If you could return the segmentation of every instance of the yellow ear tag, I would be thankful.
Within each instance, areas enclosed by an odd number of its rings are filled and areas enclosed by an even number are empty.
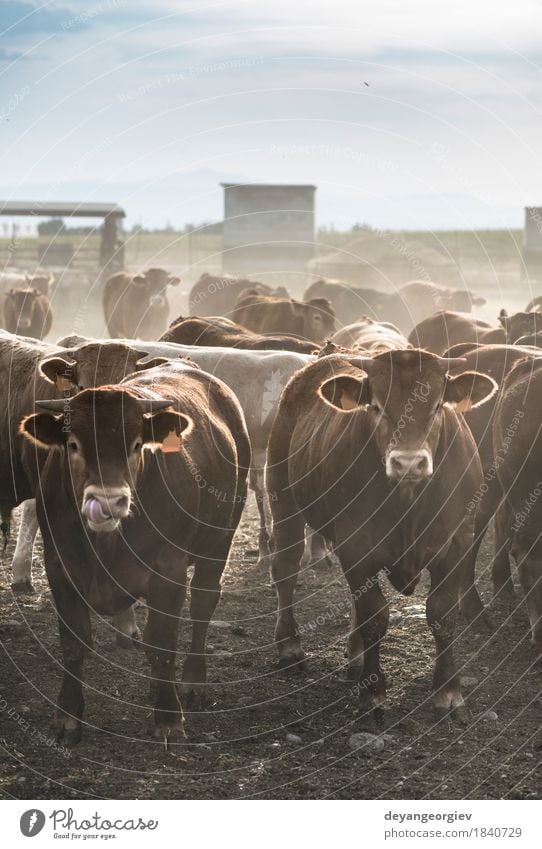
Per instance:
[[[57,375],[56,380],[56,387],[59,392],[71,391],[72,387],[72,382],[68,379],[60,375]]]
[[[181,439],[173,429],[168,435],[162,442],[161,449],[163,453],[172,453],[179,452],[181,448]]]

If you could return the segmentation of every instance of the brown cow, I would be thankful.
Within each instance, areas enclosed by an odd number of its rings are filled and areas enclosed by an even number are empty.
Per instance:
[[[103,306],[105,319],[110,336],[114,338],[136,338],[157,339],[167,326],[169,307],[166,290],[168,286],[178,286],[180,278],[171,276],[166,270],[159,268],[152,268],[141,274],[131,274],[127,272],[120,272],[112,276],[105,284],[103,296]]]
[[[229,316],[233,310],[238,299],[246,290],[252,290],[264,295],[271,295],[281,297],[289,297],[288,291],[281,286],[275,288],[267,284],[243,278],[238,278],[227,275],[218,276],[207,273],[203,273],[199,279],[193,286],[189,294],[189,309],[192,315],[207,316]]]
[[[48,297],[35,288],[10,289],[5,296],[3,309],[4,313],[4,326],[9,332],[29,338],[42,339],[49,333],[52,325],[52,310]]]
[[[471,314],[451,311],[440,311],[429,316],[416,325],[409,335],[408,339],[411,345],[424,349],[441,356],[447,350],[456,344],[463,343],[497,344],[506,342],[506,335],[503,327],[495,327],[485,320]]]
[[[498,514],[502,496],[497,477],[497,470],[507,449],[507,442],[494,447],[492,435],[495,412],[502,389],[488,403],[465,412],[464,416],[477,445],[484,475],[483,482],[473,498],[467,505],[467,511],[475,515],[475,534],[472,547],[466,561],[466,581],[462,603],[462,611],[468,622],[478,619],[480,624],[491,625],[475,587],[475,569],[477,556],[484,536],[493,517]],[[464,358],[464,363],[458,369],[476,370],[488,375],[501,387],[506,377],[517,364],[526,358],[533,359],[537,356],[536,349],[522,348],[510,345],[479,345],[468,351],[461,350],[461,346],[455,346],[447,353],[451,356]],[[495,555],[492,567],[494,591],[503,601],[511,590],[508,544],[500,531],[500,526],[497,521],[495,537]],[[455,373],[457,366],[450,370]]]
[[[49,452],[37,498],[38,517],[43,538],[45,567],[58,614],[64,673],[56,710],[57,735],[73,745],[81,740],[83,709],[83,666],[92,645],[90,610],[111,616],[130,609],[135,599],[145,597],[149,608],[143,643],[157,692],[154,713],[154,734],[162,740],[183,738],[183,715],[175,682],[175,663],[179,619],[187,588],[187,568],[194,563],[191,591],[192,644],[183,668],[183,687],[190,695],[206,682],[205,642],[209,623],[220,597],[221,578],[245,501],[250,448],[242,412],[236,398],[222,382],[184,363],[174,362],[151,369],[143,376],[131,376],[120,384],[81,392],[70,400],[41,402],[42,411],[23,420],[20,433]]]
[[[447,373],[451,363],[426,352],[412,350],[387,352],[371,358],[332,356],[320,359],[294,376],[283,393],[269,442],[267,483],[273,517],[273,546],[272,573],[277,592],[279,610],[275,634],[281,666],[303,662],[299,628],[295,621],[293,597],[302,552],[304,521],[332,542],[353,596],[353,627],[346,646],[351,677],[364,676],[360,693],[363,708],[379,707],[385,696],[385,680],[379,662],[380,643],[387,629],[388,609],[377,576],[382,568],[397,591],[412,594],[424,566],[430,570],[431,588],[427,601],[427,619],[436,643],[433,704],[439,713],[451,711],[460,719],[466,712],[452,650],[459,592],[463,579],[462,563],[473,539],[474,516],[466,513],[465,505],[482,481],[478,452],[468,428],[453,406],[480,405],[496,391],[496,383],[487,376],[471,371],[452,378]]]
[[[120,381],[127,374],[152,367],[157,362],[145,353],[113,341],[106,346],[91,342],[69,350],[6,335],[0,338],[0,372],[6,376],[0,383],[0,509],[7,535],[11,512],[20,502],[25,502],[21,524],[26,526],[24,536],[20,534],[13,562],[12,588],[17,592],[32,592],[31,572],[32,556],[32,544],[37,528],[33,501],[39,478],[39,470],[46,456],[36,452],[18,434],[18,427],[22,417],[33,412],[35,401],[67,397],[79,389]],[[127,627],[117,634],[118,642],[124,645],[123,635],[134,636],[135,632]]]
[[[533,335],[542,330],[542,312],[535,311],[527,312],[519,312],[509,316],[506,310],[502,309],[499,315],[499,320],[503,327],[506,337],[507,344],[515,344],[521,337]]]
[[[366,316],[338,331],[331,337],[331,343],[348,348],[362,349],[367,352],[376,353],[388,350],[406,349],[409,345],[408,341],[400,331],[392,324],[384,322],[377,322]]]
[[[253,291],[249,291],[240,296],[232,314],[232,319],[237,323],[257,333],[268,334],[291,334],[322,345],[328,337],[335,332],[335,318],[333,309],[328,300],[316,298],[304,303],[290,298],[282,298],[263,295]]]
[[[212,317],[196,317],[178,318],[161,337],[159,341],[190,345],[216,347],[229,347],[247,350],[279,350],[310,354],[315,352],[315,344],[289,335],[269,335],[257,334],[226,318],[214,316]]]
[[[367,314],[376,320],[391,322],[406,334],[419,322],[439,309],[445,309],[469,312],[473,306],[481,306],[486,302],[484,298],[473,294],[467,290],[447,288],[431,282],[415,281],[401,285],[394,293],[384,293],[376,290],[359,287],[339,281],[330,281],[322,279],[311,284],[304,293],[304,299],[308,300],[315,297],[323,297],[329,299],[335,310],[338,322],[342,324],[350,324],[353,315]]]
[[[519,362],[506,378],[495,415],[494,426],[494,438],[496,451],[506,442],[507,448],[497,469],[497,474],[506,505],[501,521],[506,520],[506,528],[511,544],[511,553],[517,564],[531,628],[531,640],[538,654],[542,655],[542,475],[540,460],[542,453],[542,437],[540,425],[542,418],[542,358]],[[508,588],[512,584],[508,569]]]

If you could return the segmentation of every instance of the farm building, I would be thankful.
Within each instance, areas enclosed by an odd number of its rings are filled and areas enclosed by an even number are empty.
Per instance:
[[[227,273],[254,277],[278,272],[282,276],[304,274],[315,253],[315,185],[273,185],[253,184],[249,185],[224,184],[223,269]]]
[[[373,288],[389,289],[390,285],[397,286],[415,279],[428,280],[447,285],[457,285],[461,283],[461,272],[455,260],[443,250],[423,244],[407,234],[388,231],[368,230],[343,247],[318,257],[311,262],[310,271],[317,276],[341,279],[348,282]]]

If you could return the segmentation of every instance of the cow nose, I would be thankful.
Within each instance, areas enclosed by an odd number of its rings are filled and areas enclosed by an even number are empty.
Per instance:
[[[388,477],[398,480],[421,480],[430,476],[433,472],[432,459],[431,455],[425,448],[417,451],[402,451],[394,450],[389,453],[386,470]]]
[[[19,325],[22,329],[26,329],[30,327],[30,321],[27,319],[20,319],[19,321]]]
[[[83,513],[93,526],[110,525],[112,520],[117,521],[127,516],[129,512],[131,500],[129,488],[117,487],[110,490],[87,487],[84,494],[83,503]]]
[[[157,295],[156,296],[152,296],[150,299],[150,304],[153,306],[159,307],[163,307],[165,302],[163,296]]]

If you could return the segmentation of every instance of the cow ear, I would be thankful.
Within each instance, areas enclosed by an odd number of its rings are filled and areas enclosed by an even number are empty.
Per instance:
[[[488,300],[481,296],[474,296],[472,299],[472,303],[476,306],[482,306],[486,304]]]
[[[151,445],[158,447],[162,446],[165,441],[170,439],[170,434],[174,434],[177,439],[177,447],[173,450],[179,450],[181,433],[187,436],[193,426],[193,421],[186,415],[173,411],[166,411],[144,416],[145,423],[144,427],[143,440],[144,444]],[[165,446],[166,451],[171,450],[169,442]]]
[[[143,358],[136,362],[136,371],[141,371],[156,367],[162,365],[167,364],[170,360],[165,357],[156,356],[151,359],[145,359],[149,355],[144,354]]]
[[[54,446],[63,445],[65,440],[65,433],[63,430],[63,414],[55,416],[47,413],[39,413],[28,416],[21,422],[19,430],[22,435],[31,441],[47,449]]]
[[[498,317],[501,324],[505,329],[506,327],[508,317],[506,309],[502,308],[500,312]]]
[[[370,396],[368,382],[367,378],[357,378],[349,376],[340,376],[326,381],[319,387],[319,393],[324,400],[339,409],[346,410],[351,410],[370,403]]]
[[[172,277],[170,276],[168,280],[168,285],[172,286],[176,286],[180,284],[181,280],[181,278],[177,277]]]
[[[41,361],[39,365],[39,372],[44,379],[51,383],[56,385],[57,389],[62,392],[77,386],[77,361],[55,355]]]
[[[496,392],[498,387],[496,382],[487,375],[476,372],[465,372],[455,377],[448,375],[444,394],[443,401],[454,406],[457,412],[465,412],[487,402]]]
[[[146,284],[146,279],[145,275],[135,275],[132,279],[132,283],[136,286],[142,286]]]

